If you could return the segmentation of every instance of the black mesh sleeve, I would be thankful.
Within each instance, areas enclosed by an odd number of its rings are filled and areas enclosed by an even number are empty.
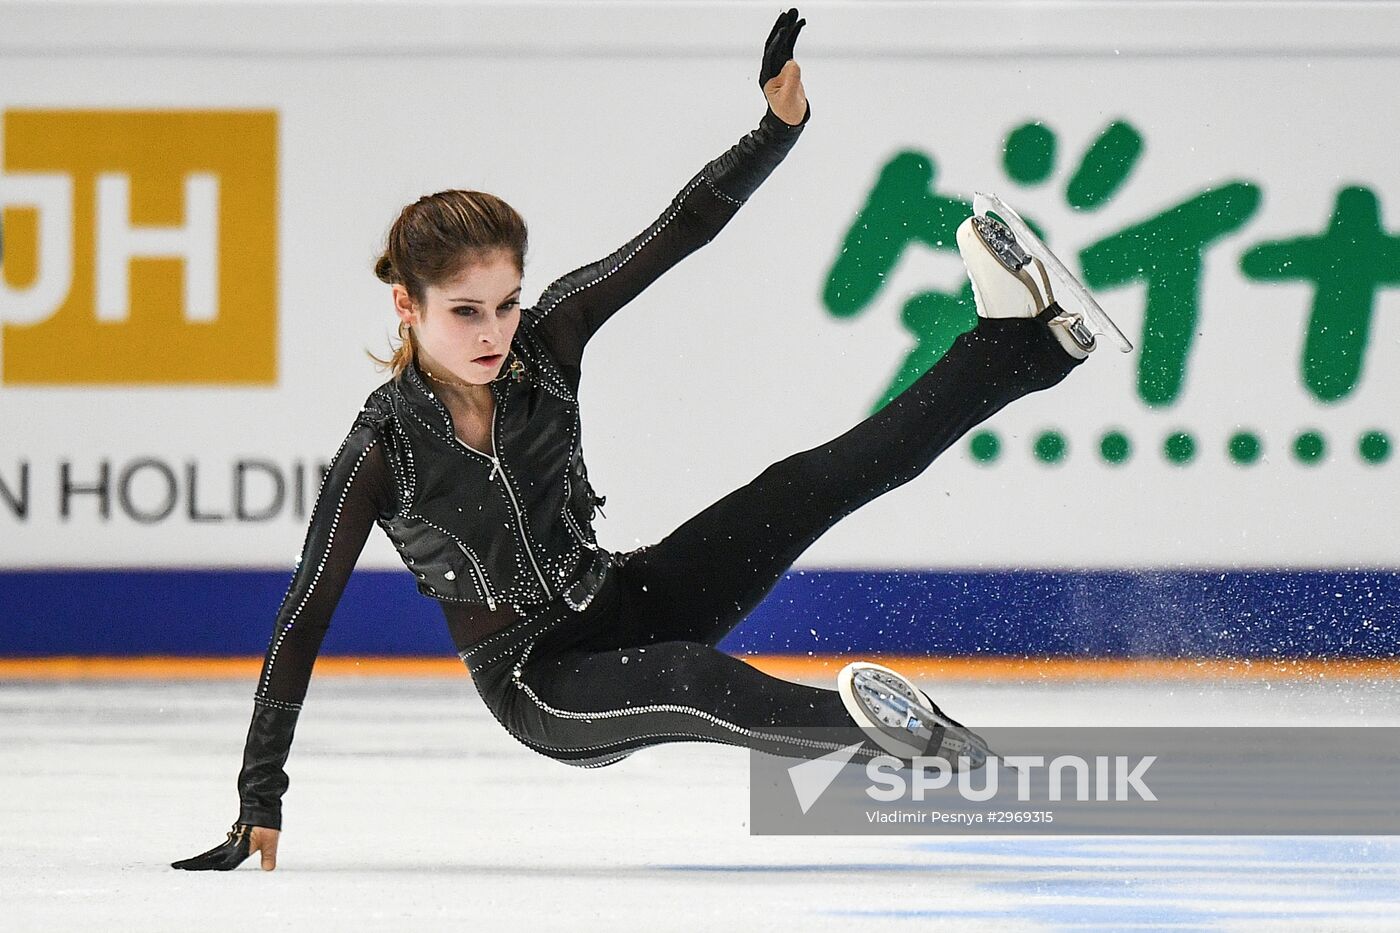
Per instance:
[[[281,798],[289,783],[283,769],[314,663],[335,608],[377,517],[392,513],[393,486],[386,458],[374,427],[358,422],[347,436],[323,478],[297,567],[277,614],[254,697],[254,707],[239,777],[240,822],[280,829]]]
[[[802,131],[810,110],[801,125],[787,125],[769,109],[755,128],[690,179],[656,220],[609,256],[560,277],[546,288],[535,305],[523,313],[522,324],[532,328],[576,386],[584,345],[604,322],[658,277],[696,249],[713,239],[788,153]]]

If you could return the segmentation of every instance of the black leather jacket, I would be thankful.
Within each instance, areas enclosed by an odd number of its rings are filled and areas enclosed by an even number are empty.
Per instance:
[[[582,353],[589,338],[613,314],[669,268],[714,237],[790,151],[806,122],[790,127],[768,110],[755,128],[693,176],[654,222],[607,257],[571,272],[548,285],[534,306],[523,311],[503,372],[518,359],[524,377],[494,382],[493,456],[471,449],[455,435],[450,414],[414,364],[370,394],[324,477],[297,568],[278,613],[260,677],[239,780],[240,822],[280,829],[282,796],[289,783],[283,768],[314,661],[331,616],[372,524],[378,524],[394,543],[422,593],[441,602],[451,624],[453,606],[465,604],[520,614],[558,598],[577,611],[583,609],[598,589],[615,556],[598,546],[591,521],[602,500],[589,484],[583,457],[577,397]]]
[[[381,439],[395,480],[398,508],[379,522],[417,578],[419,592],[441,601],[481,603],[494,610],[503,601],[525,615],[531,607],[561,597],[575,611],[585,608],[607,570],[609,556],[598,547],[591,522],[600,499],[589,485],[581,445],[579,412],[575,390],[552,358],[537,330],[544,316],[537,307],[524,312],[505,365],[523,362],[523,378],[493,381],[492,455],[472,448],[456,437],[449,412],[414,364],[368,397],[360,420]]]

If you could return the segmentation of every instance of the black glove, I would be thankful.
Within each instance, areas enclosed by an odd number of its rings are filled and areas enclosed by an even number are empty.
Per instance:
[[[196,871],[213,870],[225,871],[234,869],[249,857],[250,851],[252,827],[247,824],[234,822],[224,842],[196,856],[171,863],[173,869]]]
[[[173,868],[187,870],[232,870],[248,858],[251,850],[251,831],[255,826],[281,830],[281,798],[290,783],[283,767],[289,752],[299,712],[256,703],[245,744],[243,763],[238,780],[240,812],[224,842],[194,857],[171,863]]]
[[[798,34],[805,23],[805,19],[798,20],[798,11],[794,8],[779,15],[765,44],[764,54],[759,76],[760,90],[764,89],[766,83],[779,73],[787,61],[794,57],[794,46]]]

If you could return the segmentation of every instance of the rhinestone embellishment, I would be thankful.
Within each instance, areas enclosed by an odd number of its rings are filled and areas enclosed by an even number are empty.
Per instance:
[[[1029,263],[1031,257],[1019,244],[1012,233],[1005,225],[993,218],[981,215],[973,215],[973,225],[980,237],[1001,264],[1011,271],[1019,269]]]

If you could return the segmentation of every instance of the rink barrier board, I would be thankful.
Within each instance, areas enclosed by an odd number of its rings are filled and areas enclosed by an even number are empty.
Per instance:
[[[1057,570],[898,571],[802,569],[788,573],[761,604],[718,646],[738,656],[924,656],[928,657],[1269,659],[1400,658],[1400,571],[1388,570]],[[0,657],[243,657],[263,655],[291,576],[286,570],[126,570],[112,569],[0,570]],[[455,655],[439,605],[417,593],[413,578],[400,570],[366,570],[351,575],[322,646],[323,656],[443,657]]]
[[[1400,676],[1400,659],[1357,659],[1264,661],[1251,659],[1225,660],[1073,658],[961,658],[896,655],[872,655],[861,658],[891,666],[914,678],[943,681],[966,680],[996,680],[1017,683],[1211,681],[1314,681],[1375,680]],[[0,680],[106,680],[251,679],[257,677],[264,659],[260,657],[96,657],[0,658]],[[432,678],[465,676],[469,673],[457,658],[426,658],[323,656],[316,661],[316,677]],[[779,655],[742,656],[743,660],[777,678],[818,682],[831,680],[851,656],[798,657]]]

